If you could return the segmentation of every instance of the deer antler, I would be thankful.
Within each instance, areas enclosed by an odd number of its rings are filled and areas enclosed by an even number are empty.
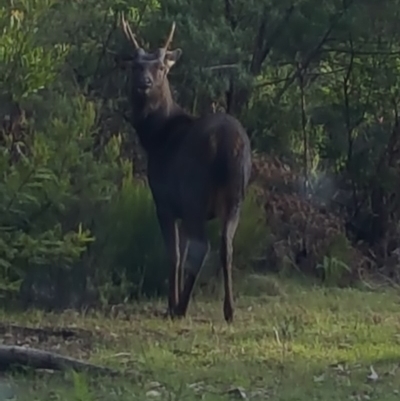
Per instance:
[[[163,48],[164,49],[167,51],[169,46],[172,41],[175,30],[176,25],[175,20],[172,24],[170,32],[168,37]]]
[[[121,19],[122,27],[126,36],[131,43],[132,43],[135,48],[136,49],[140,49],[140,47],[130,27],[129,23],[125,20],[124,14],[122,11],[121,15]]]

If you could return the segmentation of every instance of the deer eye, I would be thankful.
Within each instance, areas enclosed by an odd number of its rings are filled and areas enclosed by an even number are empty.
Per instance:
[[[166,68],[164,64],[160,64],[158,68],[159,68],[160,71],[164,71]]]

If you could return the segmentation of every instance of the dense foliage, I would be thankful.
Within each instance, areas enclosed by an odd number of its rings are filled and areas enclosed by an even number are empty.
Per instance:
[[[66,290],[66,277],[78,277],[86,290],[91,284],[106,301],[128,295],[163,293],[165,286],[164,252],[148,188],[136,176],[143,171],[142,155],[131,127],[125,122],[130,116],[125,97],[126,73],[119,69],[114,57],[130,50],[119,28],[119,12],[125,11],[143,44],[159,45],[174,19],[178,25],[174,45],[183,48],[183,58],[170,75],[179,103],[197,115],[219,107],[239,117],[247,127],[255,150],[286,162],[272,172],[266,161],[267,180],[248,198],[236,242],[238,267],[262,264],[305,266],[300,261],[308,258],[307,269],[328,272],[331,278],[362,266],[384,267],[393,273],[397,264],[399,199],[398,138],[399,69],[400,39],[397,0],[376,2],[356,0],[328,1],[304,0],[224,0],[213,2],[194,0],[72,0],[4,0],[0,2],[0,171],[0,284],[4,291],[18,290],[25,302],[32,302],[33,293],[65,294],[67,304],[75,296],[76,280]],[[266,197],[267,227],[258,201]],[[326,244],[314,245],[326,235]],[[290,168],[290,186],[285,178]]]

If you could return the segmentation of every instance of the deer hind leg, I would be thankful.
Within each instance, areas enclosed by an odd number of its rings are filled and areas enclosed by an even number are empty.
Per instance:
[[[181,294],[183,290],[184,282],[185,265],[187,257],[189,245],[189,241],[181,224],[179,228],[179,239],[180,259],[179,270],[178,274],[179,288],[179,294]]]
[[[220,255],[224,279],[224,293],[225,291],[223,310],[225,320],[229,323],[233,321],[234,309],[232,282],[232,269],[233,247],[233,240],[239,223],[240,205],[238,205],[235,209],[223,223],[223,227],[222,232],[220,248]]]
[[[205,228],[202,224],[201,228],[195,227],[194,229],[190,227],[186,232],[187,234],[187,240],[189,243],[187,249],[187,257],[189,264],[187,271],[185,283],[180,297],[179,303],[176,309],[176,315],[182,317],[186,315],[191,295],[197,278],[209,253],[210,246],[205,234]]]

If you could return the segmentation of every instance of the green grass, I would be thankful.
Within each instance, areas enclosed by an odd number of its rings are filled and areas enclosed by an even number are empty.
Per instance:
[[[91,331],[94,337],[65,341],[55,338],[40,341],[36,338],[5,337],[5,343],[21,341],[33,346],[60,352],[124,370],[127,375],[117,379],[103,379],[47,373],[8,376],[18,394],[18,400],[141,400],[145,399],[176,400],[218,400],[234,398],[236,394],[225,394],[229,389],[242,387],[248,398],[256,400],[399,400],[400,369],[396,370],[400,361],[400,294],[394,290],[387,289],[379,292],[345,289],[329,289],[279,280],[273,277],[249,276],[242,284],[236,303],[236,320],[232,326],[225,325],[222,315],[222,304],[220,300],[204,301],[199,297],[191,304],[190,315],[186,320],[173,322],[154,316],[154,311],[164,311],[164,301],[122,307],[111,312],[80,314],[69,312],[59,315],[36,312],[11,315],[0,311],[0,320],[22,325],[57,326],[74,326]],[[376,380],[369,379],[371,365],[377,374]],[[129,375],[130,371],[140,372],[139,376]]]

